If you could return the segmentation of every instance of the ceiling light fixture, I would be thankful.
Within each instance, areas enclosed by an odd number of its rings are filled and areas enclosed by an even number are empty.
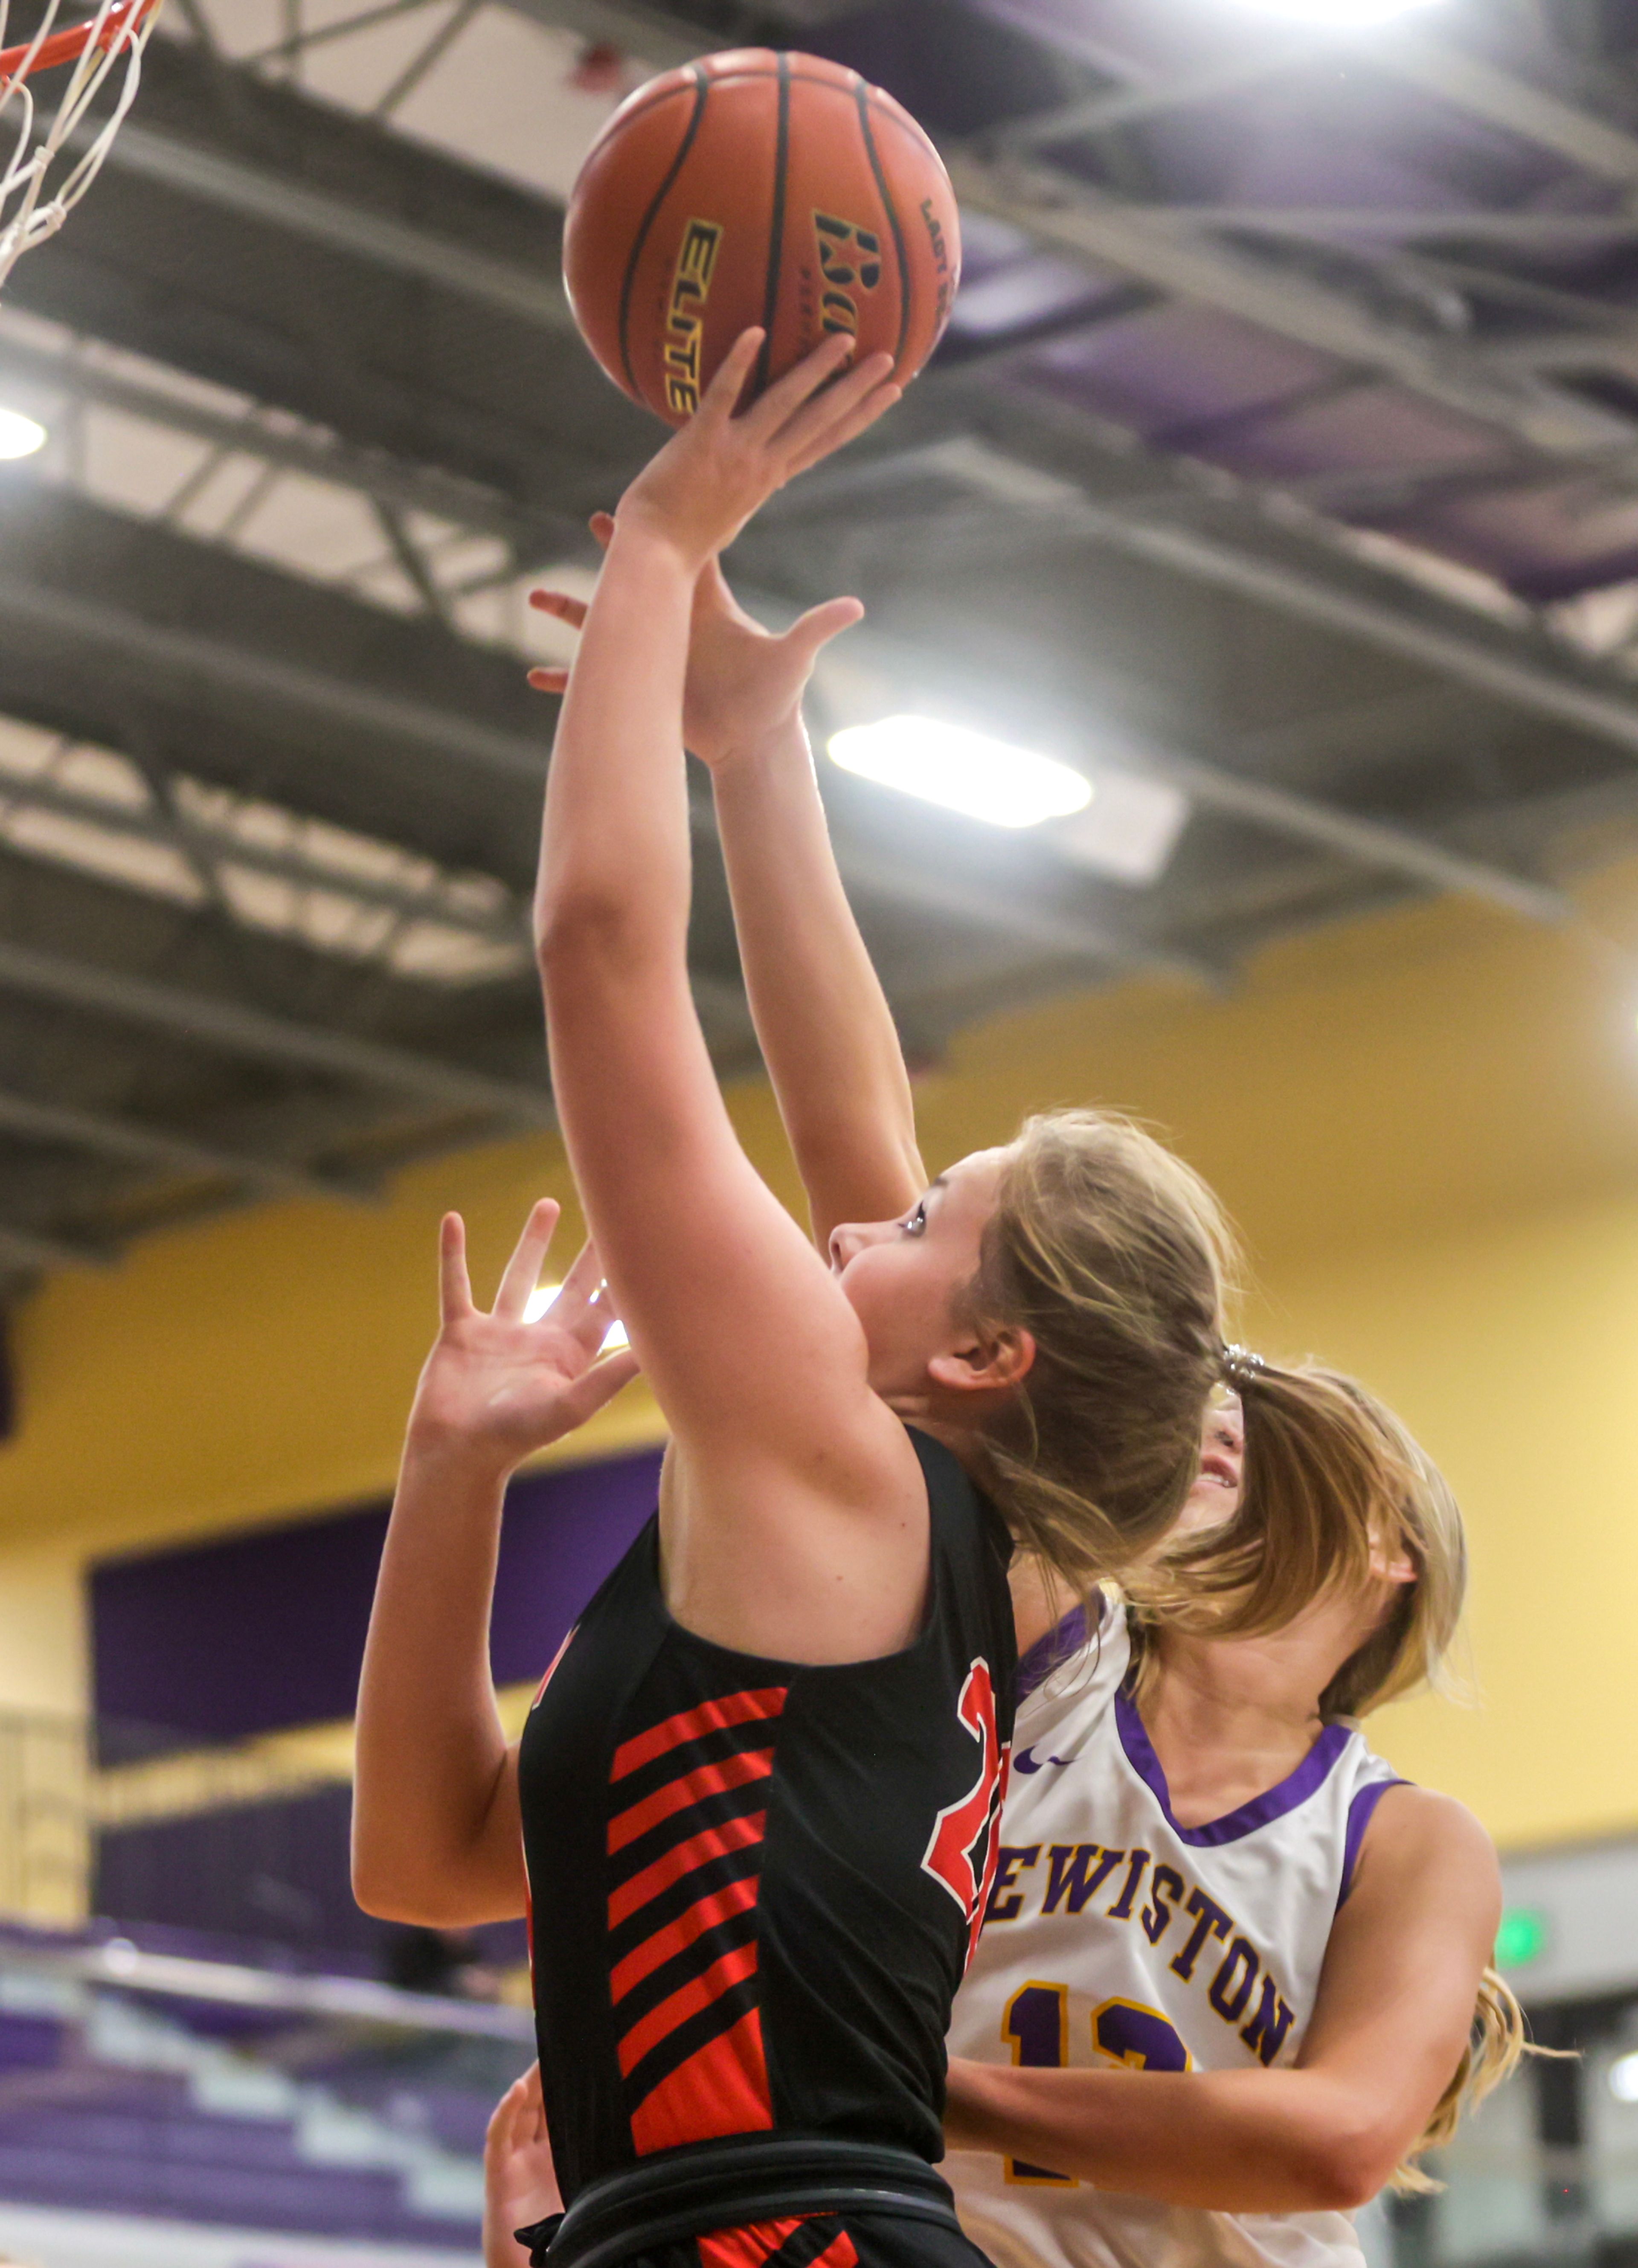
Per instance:
[[[524,1319],[526,1322],[536,1322],[546,1314],[555,1302],[563,1287],[558,1282],[540,1285],[530,1296],[526,1307]],[[616,1320],[610,1324],[603,1340],[601,1351],[606,1353],[628,1347],[631,1343],[623,1323]]]
[[[1347,29],[1380,24],[1431,4],[1437,4],[1437,0],[1242,0],[1260,11],[1297,19],[1322,29]]]
[[[1628,2105],[1638,2103],[1638,2053],[1629,2052],[1620,2057],[1610,2065],[1607,2075],[1609,2091],[1617,2102]]]
[[[1002,743],[968,728],[916,715],[902,715],[835,733],[828,742],[830,757],[843,770],[1003,828],[1024,828],[1084,809],[1093,799],[1094,785],[1081,773],[1051,758]]]
[[[0,460],[18,460],[35,453],[48,438],[47,429],[35,420],[16,410],[0,407]]]

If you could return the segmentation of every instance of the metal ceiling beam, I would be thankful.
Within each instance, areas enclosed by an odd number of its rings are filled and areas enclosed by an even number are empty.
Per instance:
[[[100,669],[120,665],[148,687],[165,675],[242,700],[247,693],[298,717],[362,730],[452,764],[479,768],[539,791],[545,777],[547,739],[501,729],[461,713],[408,700],[207,633],[156,622],[113,603],[0,575],[0,634],[21,639],[48,636],[69,639],[97,656]],[[1173,957],[1110,934],[1103,925],[1063,916],[1053,924],[1054,950],[1076,950],[1083,956],[1176,968]],[[1007,925],[1022,937],[1030,936],[1037,919],[1027,907],[995,901],[981,912],[970,898],[968,919]],[[913,901],[925,884],[919,869],[906,861],[892,861],[903,893]],[[873,864],[873,887],[886,869],[886,853]]]
[[[1319,51],[1318,41],[1313,38],[1223,56],[1195,71],[1098,92],[1049,111],[1007,122],[988,139],[997,151],[1026,151],[1078,136],[1097,136],[1222,97],[1312,61]]]
[[[123,128],[110,150],[110,166],[393,270],[439,286],[547,329],[562,333],[574,328],[565,297],[555,273],[522,267],[240,159],[134,119]]]
[[[1609,445],[1613,426],[1609,416],[1491,364],[1457,341],[1385,323],[1345,293],[1285,272],[1203,235],[1162,223],[1054,169],[989,163],[966,151],[945,153],[960,202],[1002,220],[1052,250],[1091,262],[1104,276],[1112,269],[1291,340],[1328,357],[1382,372],[1429,399],[1543,447],[1565,451]]]
[[[0,1090],[0,1130],[11,1134],[193,1175],[221,1180],[269,1194],[359,1202],[371,1193],[365,1183],[312,1172],[278,1160],[218,1148],[119,1116],[45,1102],[9,1090]]]
[[[547,741],[498,728],[462,714],[434,709],[242,645],[227,645],[210,634],[164,625],[101,601],[0,576],[0,619],[15,637],[63,636],[136,671],[144,681],[168,674],[243,698],[247,694],[291,713],[321,716],[328,724],[359,729],[435,757],[477,765],[502,776],[542,785],[546,769]]]
[[[1484,57],[1402,26],[1357,42],[1355,53],[1368,65],[1417,85],[1469,114],[1487,121],[1593,173],[1630,188],[1638,187],[1638,136],[1494,64]]]
[[[1088,539],[1188,576],[1255,598],[1286,614],[1320,623],[1437,670],[1522,709],[1587,732],[1638,755],[1638,701],[1624,689],[1589,681],[1543,652],[1520,657],[1517,637],[1506,645],[1460,623],[1454,608],[1435,616],[1429,602],[1418,612],[1370,591],[1369,571],[1359,569],[1344,583],[1341,560],[1332,563],[1332,580],[1323,572],[1258,555],[1199,530],[1159,520],[1112,502],[1069,477],[1021,463],[989,444],[963,439],[933,446],[916,454],[1015,510],[1033,511]]]
[[[850,892],[861,892],[963,927],[987,927],[1024,943],[1043,955],[1081,961],[1090,960],[1130,973],[1173,976],[1197,986],[1221,987],[1228,971],[1202,955],[1147,944],[1088,920],[978,886],[965,874],[953,875],[929,864],[907,869],[904,863],[862,843],[850,831],[837,842],[838,863]]]
[[[1261,822],[1283,835],[1345,850],[1358,861],[1442,887],[1473,891],[1540,917],[1559,917],[1546,912],[1546,895],[1516,878],[1461,861],[1400,830],[1354,820],[1305,798],[1258,789],[1254,783],[1193,757],[1177,756],[1171,774],[1200,803]],[[993,451],[963,440],[935,445],[917,457],[934,469],[973,480],[985,496],[994,496],[1000,480],[1003,501],[1039,508],[1041,477],[1021,467],[1007,468]],[[452,511],[463,500],[481,526],[491,512],[516,525],[518,517],[503,500],[471,483],[431,475],[432,494],[423,497],[417,488],[421,475],[415,468],[385,468],[397,501],[412,501],[420,509]],[[157,390],[135,389],[117,379],[109,392],[119,406],[130,406],[129,394],[139,390],[144,415],[165,416],[166,401]],[[222,420],[229,431],[220,438],[256,453],[261,430],[253,426],[247,433],[236,420]],[[328,475],[350,482],[356,456],[366,478],[376,467],[373,453],[350,453]],[[846,468],[841,475],[873,484],[881,477],[877,464]],[[284,873],[294,869],[269,854],[250,852],[248,861]],[[151,652],[153,633],[144,624],[134,651]],[[109,823],[146,833],[142,822],[111,815]],[[1066,499],[1054,492],[1049,504],[1058,518]],[[1305,578],[1293,579],[1305,596],[1312,594],[1312,583]],[[768,608],[764,594],[747,593],[748,602]],[[11,357],[0,332],[0,365]],[[544,755],[530,760],[531,777],[538,775]],[[1152,769],[1163,770],[1166,760],[1151,753]],[[60,799],[81,814],[84,807],[76,799]],[[1101,519],[1096,531],[1100,541],[1110,540]],[[1015,934],[1022,916],[1014,908],[1012,917]],[[806,500],[814,500],[815,482],[802,492]],[[715,1012],[721,1008],[720,1001],[701,1001]],[[37,799],[53,800],[49,792],[34,791]],[[925,889],[924,877],[913,880],[916,891]],[[1085,515],[1085,504],[1074,506],[1078,518]],[[57,365],[55,357],[41,357],[37,360]],[[928,909],[948,912],[948,902]],[[816,476],[822,495],[825,475]],[[1116,940],[1104,940],[1113,953]],[[224,855],[240,855],[224,846]],[[849,642],[856,652],[861,640]]]
[[[360,447],[321,428],[270,423],[256,404],[249,415],[214,409],[177,390],[103,366],[80,350],[50,351],[10,330],[0,308],[0,371],[43,387],[60,389],[73,398],[148,419],[216,447],[247,454],[265,463],[344,486],[390,507],[421,512],[549,556],[554,549],[583,549],[586,526],[579,518],[514,502],[499,491],[433,466],[411,464],[376,449]],[[584,460],[564,450],[560,456],[563,472],[585,476]],[[554,470],[550,460],[541,468],[547,476]]]
[[[672,68],[708,51],[713,43],[711,33],[690,26],[664,9],[643,4],[643,0],[505,0],[516,11],[551,28],[572,32],[589,42],[610,42],[657,70]]]
[[[68,817],[113,836],[183,851],[212,864],[231,865],[309,888],[328,891],[413,918],[427,918],[463,933],[498,943],[531,945],[528,908],[509,893],[506,902],[487,915],[451,909],[414,886],[318,865],[293,851],[281,851],[188,821],[173,809],[159,815],[100,802],[42,778],[25,778],[0,773],[0,808],[41,809]],[[20,857],[36,856],[26,843],[10,843],[4,846]]]
[[[1156,225],[1186,229],[1227,229],[1308,239],[1338,234],[1385,236],[1405,242],[1450,239],[1571,247],[1595,246],[1638,233],[1638,211],[1597,214],[1496,209],[1439,212],[1420,209],[1280,206],[1183,203],[1139,204],[1128,209]]]
[[[0,939],[0,988],[123,1021],[159,1028],[204,1048],[411,1094],[448,1109],[497,1118],[520,1125],[553,1126],[556,1119],[547,1093],[337,1029],[307,1025],[244,1005]]]

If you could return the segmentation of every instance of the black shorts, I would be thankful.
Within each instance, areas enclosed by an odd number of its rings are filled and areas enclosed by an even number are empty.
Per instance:
[[[851,2212],[841,2213],[814,2213],[725,2230],[633,2256],[629,2268],[992,2268],[987,2256],[957,2230],[937,2222],[894,2214]]]

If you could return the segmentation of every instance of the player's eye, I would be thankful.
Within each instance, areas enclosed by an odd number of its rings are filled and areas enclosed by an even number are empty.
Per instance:
[[[911,1235],[919,1235],[925,1231],[927,1222],[926,1198],[920,1200],[903,1224],[905,1233]]]

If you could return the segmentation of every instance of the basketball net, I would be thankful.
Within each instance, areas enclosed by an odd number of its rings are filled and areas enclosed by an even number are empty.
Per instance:
[[[11,0],[0,0],[0,287],[18,257],[54,233],[97,176],[138,89],[142,55],[157,14],[159,0],[103,0],[95,17],[58,29],[64,0],[48,0],[42,18],[26,42],[9,48],[4,46]],[[33,85],[41,74],[62,71],[67,76],[48,90]],[[97,99],[112,80],[113,88],[106,105]]]

